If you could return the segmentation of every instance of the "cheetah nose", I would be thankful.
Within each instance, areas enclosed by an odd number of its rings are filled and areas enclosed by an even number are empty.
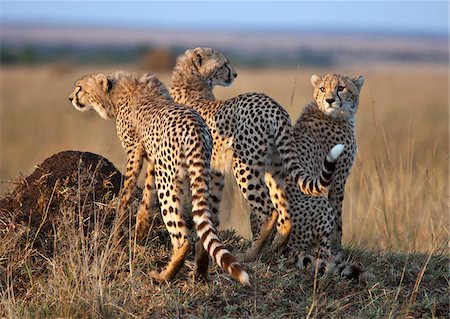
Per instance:
[[[326,99],[326,102],[331,105],[331,104],[335,102],[335,99],[333,98],[329,99]]]
[[[233,77],[236,78],[238,74],[237,73],[233,73]]]
[[[69,96],[68,98],[71,103],[73,99],[73,97]]]

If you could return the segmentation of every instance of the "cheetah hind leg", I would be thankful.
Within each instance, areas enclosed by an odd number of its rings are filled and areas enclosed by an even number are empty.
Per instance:
[[[257,257],[261,251],[265,244],[269,238],[275,226],[277,219],[278,214],[274,210],[272,214],[265,222],[261,227],[260,231],[257,238],[253,240],[252,245],[245,253],[238,257],[245,262],[254,261]]]
[[[283,219],[282,215],[280,213],[278,218],[277,225],[277,232],[275,236],[269,249],[271,253],[273,253],[277,252],[280,248],[285,246],[288,242],[292,229],[293,225],[290,219]]]
[[[292,230],[293,225],[288,212],[288,202],[286,198],[286,194],[281,186],[281,183],[276,181],[274,176],[269,172],[265,172],[265,182],[267,187],[269,191],[269,195],[271,199],[273,205],[278,213],[277,225],[276,227],[277,231],[275,236],[270,247],[270,252],[274,253],[287,244],[290,235]]]
[[[150,271],[150,276],[154,279],[160,281],[170,281],[177,273],[183,265],[186,257],[190,251],[190,245],[188,237],[188,230],[185,222],[183,218],[184,213],[181,206],[179,197],[180,193],[180,180],[176,178],[176,171],[166,172],[163,180],[162,174],[157,175],[155,176],[156,184],[161,186],[158,190],[158,195],[160,199],[165,199],[160,201],[163,220],[167,230],[170,234],[171,242],[173,249],[171,258],[166,266],[161,272],[155,271]],[[155,171],[162,171],[158,165],[155,165]]]
[[[140,171],[142,167],[143,155],[143,149],[139,147],[134,147],[127,150],[127,164],[124,184],[119,195],[120,199],[112,232],[113,240],[114,244],[119,246],[124,243],[127,230],[125,222],[127,218],[127,214],[126,211],[132,197],[133,192],[136,186]]]
[[[186,239],[180,247],[176,248],[174,247],[172,256],[169,262],[164,269],[160,272],[154,270],[150,272],[150,276],[154,279],[161,282],[164,281],[170,281],[176,275],[183,265],[186,257],[190,251],[190,245],[188,240]]]
[[[195,259],[194,274],[194,278],[197,280],[203,280],[207,282],[209,281],[209,257],[208,253],[204,248],[202,243],[200,239],[199,239],[196,244],[195,249]]]

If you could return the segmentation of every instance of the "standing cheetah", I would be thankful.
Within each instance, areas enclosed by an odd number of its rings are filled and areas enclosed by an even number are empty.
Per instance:
[[[173,255],[165,269],[160,272],[152,271],[151,276],[158,281],[171,280],[182,266],[185,258],[190,249],[187,229],[181,209],[179,196],[180,182],[186,173],[192,193],[192,216],[199,239],[196,248],[199,252],[196,256],[196,275],[207,277],[209,258],[204,252],[206,250],[217,263],[235,279],[244,284],[249,285],[249,277],[241,265],[224,247],[218,238],[210,216],[208,201],[210,176],[210,161],[212,150],[212,137],[205,123],[198,113],[191,109],[177,104],[173,101],[164,85],[154,75],[118,72],[110,75],[99,73],[86,76],[78,80],[69,98],[75,108],[80,111],[93,109],[104,119],[115,118],[118,135],[127,154],[127,163],[125,179],[118,211],[115,233],[125,219],[125,210],[137,181],[144,156],[148,162],[146,185],[137,218],[137,232],[146,228],[152,185],[156,184],[163,220],[171,236]],[[205,250],[199,249],[203,245]]]
[[[334,151],[334,157],[329,157],[331,162],[324,163],[323,171],[312,175],[307,174],[297,157],[294,147],[293,131],[288,113],[273,99],[261,93],[247,93],[225,101],[216,100],[212,91],[215,85],[229,86],[237,75],[225,56],[221,53],[209,48],[197,48],[193,50],[188,50],[178,58],[172,76],[171,94],[176,102],[184,104],[198,111],[210,128],[214,142],[212,157],[212,184],[210,200],[214,219],[218,223],[218,212],[224,184],[224,173],[231,156],[233,174],[244,197],[252,210],[251,221],[253,234],[257,235],[257,228],[261,228],[258,235],[245,255],[245,260],[252,260],[256,258],[277,223],[277,233],[272,245],[272,250],[276,249],[287,242],[292,226],[288,215],[282,212],[278,214],[274,209],[263,180],[265,172],[282,167],[286,168],[295,184],[305,193],[316,195],[324,193],[327,189],[333,170],[334,164],[341,152]],[[337,146],[341,151],[343,146]]]
[[[293,222],[293,229],[288,245],[299,258],[299,263],[304,263],[306,253],[318,249],[313,253],[328,262],[332,262],[343,275],[361,277],[363,271],[356,267],[337,262],[336,258],[332,256],[331,251],[332,234],[336,227],[340,244],[342,230],[341,213],[344,186],[356,154],[356,142],[354,134],[354,117],[358,107],[359,94],[364,81],[362,76],[352,79],[347,76],[338,74],[328,74],[322,77],[312,75],[311,81],[314,88],[314,100],[305,107],[294,128],[294,135],[297,149],[302,162],[311,174],[321,169],[321,157],[327,154],[328,147],[337,143],[341,143],[346,145],[344,152],[336,164],[336,171],[330,185],[329,198],[308,196],[300,192],[289,176],[285,178],[281,175],[266,173],[265,180],[274,201],[274,206],[278,209],[283,209],[287,206]],[[286,181],[285,194],[278,185]]]

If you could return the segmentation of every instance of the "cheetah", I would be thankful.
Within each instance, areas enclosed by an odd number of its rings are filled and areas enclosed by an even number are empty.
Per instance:
[[[121,72],[117,72],[108,75],[100,73],[85,76],[76,81],[74,91],[70,94],[69,99],[75,108],[80,111],[94,110],[104,119],[115,118],[118,136],[127,154],[127,162],[124,186],[121,193],[114,232],[125,221],[125,211],[138,178],[144,157],[148,161],[147,172],[142,200],[137,215],[137,231],[147,228],[148,213],[153,185],[156,185],[163,220],[170,235],[173,251],[170,261],[162,271],[151,271],[150,276],[158,281],[171,280],[181,268],[190,249],[188,233],[179,199],[180,181],[185,178],[189,179],[192,196],[192,216],[199,239],[196,245],[195,267],[194,272],[197,277],[208,277],[209,256],[203,252],[208,252],[215,262],[236,280],[245,285],[250,285],[248,275],[238,261],[222,244],[212,223],[208,201],[210,177],[210,162],[212,150],[212,138],[208,128],[199,114],[194,110],[175,103],[170,96],[168,90],[156,76],[146,73],[142,74]]]
[[[287,208],[293,223],[293,229],[288,246],[299,256],[298,260],[301,265],[312,258],[304,255],[312,250],[317,249],[316,255],[323,259],[325,264],[329,262],[335,265],[334,269],[341,269],[343,275],[361,277],[364,272],[357,267],[351,266],[341,263],[331,252],[332,237],[336,230],[339,235],[338,248],[339,250],[342,231],[341,212],[344,186],[356,154],[356,142],[354,133],[355,117],[359,102],[359,96],[364,80],[362,76],[352,79],[345,75],[335,74],[328,74],[322,77],[313,74],[311,81],[314,88],[314,100],[307,105],[300,116],[294,128],[295,145],[302,162],[311,174],[321,169],[321,157],[326,154],[328,147],[337,143],[346,145],[345,149],[336,164],[336,170],[331,182],[328,197],[313,197],[300,192],[289,176],[285,177],[281,174],[266,172],[265,181],[274,204],[278,210]],[[278,186],[284,184],[285,192]]]
[[[315,175],[308,175],[299,161],[294,148],[293,131],[289,115],[283,107],[267,95],[260,93],[248,93],[223,101],[214,99],[213,91],[214,85],[230,86],[237,74],[225,55],[211,48],[198,48],[187,51],[178,57],[172,76],[171,94],[175,101],[198,111],[210,129],[213,137],[214,145],[212,156],[212,183],[210,199],[214,221],[219,222],[219,209],[224,183],[224,173],[231,160],[233,174],[243,196],[252,209],[250,218],[254,237],[252,245],[243,256],[245,261],[255,260],[268,240],[275,225],[277,231],[270,250],[275,250],[287,243],[292,226],[289,215],[275,211],[263,180],[265,171],[285,167],[295,183],[305,193],[316,195],[326,192],[329,181],[333,173],[333,165],[341,153],[335,152],[328,166],[324,165],[323,170]]]
[[[355,116],[358,109],[360,92],[364,82],[364,76],[359,76],[354,78],[341,74],[331,73],[323,76],[313,75],[310,80],[314,89],[313,95],[315,99],[304,108],[294,127],[294,137],[301,163],[305,163],[308,172],[317,172],[320,168],[320,160],[330,146],[340,143],[346,146],[344,151],[336,164],[336,170],[329,187],[328,198],[335,217],[335,224],[333,230],[332,239],[337,249],[341,248],[342,234],[342,205],[344,198],[344,190],[346,181],[355,160],[357,148],[355,133]]]

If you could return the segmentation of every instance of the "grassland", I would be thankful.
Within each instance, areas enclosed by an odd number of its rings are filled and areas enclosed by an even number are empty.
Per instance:
[[[34,265],[25,253],[12,262],[8,249],[0,251],[3,266],[7,263],[29,273],[30,289],[25,296],[15,297],[10,287],[2,287],[0,315],[10,317],[253,317],[359,317],[448,317],[448,192],[449,128],[448,65],[394,65],[377,67],[356,66],[331,70],[355,75],[363,74],[366,78],[357,119],[358,157],[347,185],[344,207],[344,240],[349,258],[361,263],[378,277],[372,283],[355,283],[332,277],[321,279],[315,277],[313,272],[291,269],[283,257],[248,264],[254,283],[252,288],[239,287],[214,267],[210,284],[195,285],[188,277],[189,266],[169,285],[155,285],[146,274],[149,267],[157,267],[157,261],[167,255],[167,247],[156,240],[147,245],[135,247],[132,256],[123,251],[121,259],[114,264],[106,257],[101,265],[90,259],[91,252],[74,248],[65,258],[57,255],[42,262],[48,274],[45,278],[35,277],[30,269]],[[112,122],[102,120],[95,114],[77,113],[67,101],[74,79],[97,69],[61,69],[55,66],[33,68],[17,67],[1,67],[1,133],[0,178],[3,192],[12,186],[7,182],[21,173],[30,174],[34,166],[60,150],[81,150],[102,154],[123,171],[124,156]],[[311,95],[310,74],[332,71],[324,69],[310,70],[301,67],[297,70],[273,69],[251,70],[238,68],[239,76],[233,87],[217,89],[217,98],[227,98],[243,92],[260,91],[272,96],[288,109],[294,122]],[[235,188],[232,180],[228,179],[222,208],[224,227],[234,227],[245,237],[249,236],[246,205]],[[96,241],[101,248],[103,238],[66,238],[62,236],[60,240],[61,247],[78,247],[73,242]],[[134,270],[111,276],[132,263]],[[170,74],[160,74],[163,81],[170,85]],[[106,256],[110,251],[99,248],[99,255]],[[232,246],[241,244],[237,239],[231,238]],[[134,69],[133,65],[109,68]]]

